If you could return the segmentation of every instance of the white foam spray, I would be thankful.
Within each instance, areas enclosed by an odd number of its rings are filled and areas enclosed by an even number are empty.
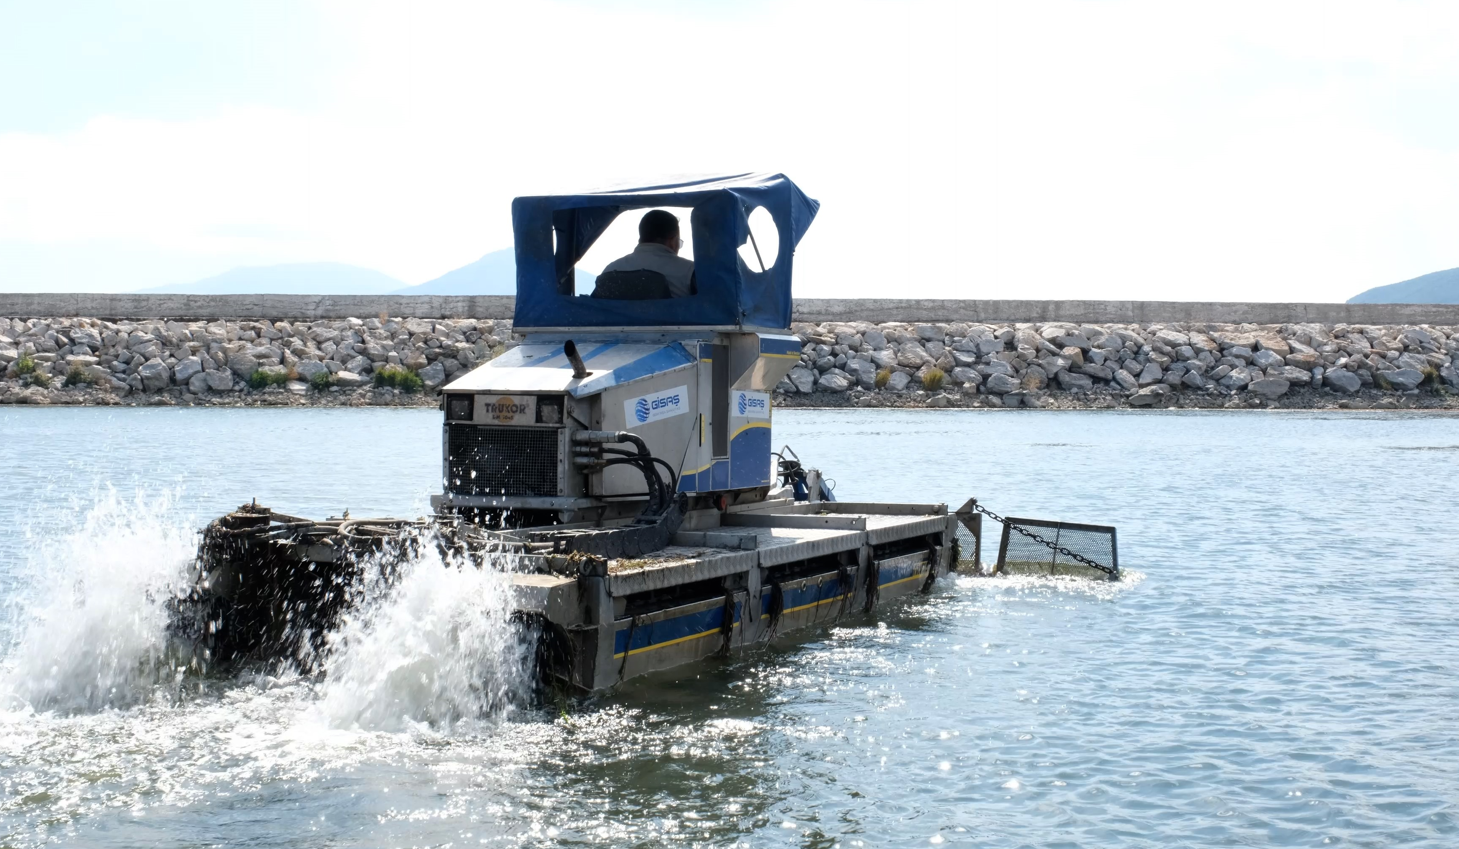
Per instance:
[[[56,536],[37,539],[20,576],[24,588],[13,601],[17,608],[13,638],[0,665],[0,705],[8,709],[75,711],[127,706],[175,688],[182,675],[166,655],[167,602],[196,553],[197,534],[174,516],[174,496],[139,493],[129,502],[110,488],[98,493],[78,527]]]
[[[10,632],[0,665],[0,711],[75,713],[129,707],[159,699],[175,703],[187,681],[188,655],[169,645],[169,603],[185,586],[197,550],[199,522],[180,515],[177,495],[139,494],[128,500],[109,488],[92,495],[91,507],[77,507],[78,524],[57,534],[40,535],[17,576],[22,590],[11,599]],[[449,731],[462,722],[499,718],[525,702],[530,691],[534,642],[512,619],[511,556],[495,554],[485,568],[444,563],[433,542],[425,541],[419,556],[401,565],[394,578],[358,588],[354,605],[326,641],[322,680],[312,688],[313,718],[336,729]]]
[[[408,730],[424,726],[442,732],[459,723],[503,716],[524,701],[530,687],[532,639],[512,623],[513,597],[508,556],[497,555],[483,568],[444,564],[434,546],[426,545],[419,557],[404,565],[392,585],[367,588],[361,603],[347,614],[329,640],[319,707],[323,719],[333,727],[388,731]]]

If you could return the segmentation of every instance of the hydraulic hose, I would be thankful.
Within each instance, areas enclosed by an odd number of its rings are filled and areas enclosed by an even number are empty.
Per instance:
[[[667,498],[663,486],[663,481],[650,464],[646,465],[642,462],[643,458],[637,457],[626,457],[607,460],[602,464],[606,467],[618,465],[631,465],[638,469],[643,474],[650,493],[650,501],[648,513],[656,515],[667,507]]]
[[[668,473],[670,481],[670,492],[676,492],[678,488],[678,476],[674,469],[663,459],[649,454],[647,458],[664,468]],[[622,449],[605,447],[601,449],[605,454],[612,454],[627,457],[643,457],[644,455]]]
[[[678,476],[674,469],[665,461],[652,455],[643,439],[637,435],[626,431],[578,431],[571,437],[576,444],[604,446],[599,449],[602,453],[617,455],[614,459],[605,460],[604,465],[633,465],[641,471],[651,494],[649,508],[646,512],[654,516],[667,510],[678,487]],[[670,486],[666,489],[665,482],[654,467],[655,463],[662,466],[668,473]],[[633,445],[637,453],[607,446],[614,443]]]

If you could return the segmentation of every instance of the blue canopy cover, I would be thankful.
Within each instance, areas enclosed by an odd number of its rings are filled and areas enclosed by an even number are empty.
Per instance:
[[[791,285],[794,250],[820,208],[784,175],[745,174],[674,184],[572,195],[518,197],[512,206],[516,258],[517,292],[514,325],[523,329],[546,327],[613,327],[726,326],[782,329],[790,327],[792,303]],[[588,292],[574,292],[574,266],[621,212],[664,206],[692,207],[690,223],[693,240],[697,294],[682,298],[628,301],[590,298]],[[768,211],[778,229],[778,254],[774,264],[763,271],[747,266],[737,251],[749,238],[748,216],[758,205]]]

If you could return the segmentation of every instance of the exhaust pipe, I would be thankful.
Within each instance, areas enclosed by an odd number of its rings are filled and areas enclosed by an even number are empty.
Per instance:
[[[586,369],[585,364],[577,350],[575,343],[571,339],[564,342],[564,353],[571,365],[574,379],[583,379],[592,373]]]

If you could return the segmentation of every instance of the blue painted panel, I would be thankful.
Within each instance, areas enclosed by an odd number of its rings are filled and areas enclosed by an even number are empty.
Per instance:
[[[732,438],[730,449],[730,472],[729,489],[758,487],[771,483],[771,461],[772,439],[771,428],[757,426],[743,430]]]
[[[784,610],[790,611],[820,602],[836,599],[853,588],[849,587],[843,588],[836,575],[831,573],[819,586],[813,582],[796,589],[788,589],[784,591]],[[761,594],[761,616],[769,614],[770,594],[768,589]]]
[[[709,491],[710,487],[712,470],[708,467],[695,473],[681,475],[679,486],[680,491],[693,493]]]
[[[760,353],[768,355],[781,355],[788,356],[792,355],[798,358],[802,350],[800,340],[796,337],[760,335]]]
[[[690,637],[720,630],[723,622],[724,608],[720,605],[698,612],[663,620],[634,628],[627,627],[621,628],[615,633],[614,656],[622,656],[624,652],[630,650],[629,635],[632,630],[631,651],[635,652]],[[736,602],[733,623],[740,623],[742,603]]]
[[[921,564],[909,563],[893,567],[883,567],[878,573],[878,586],[882,586],[911,577],[917,572]]]
[[[710,470],[710,481],[709,490],[721,490],[730,488],[729,484],[730,476],[730,460],[715,460]]]

